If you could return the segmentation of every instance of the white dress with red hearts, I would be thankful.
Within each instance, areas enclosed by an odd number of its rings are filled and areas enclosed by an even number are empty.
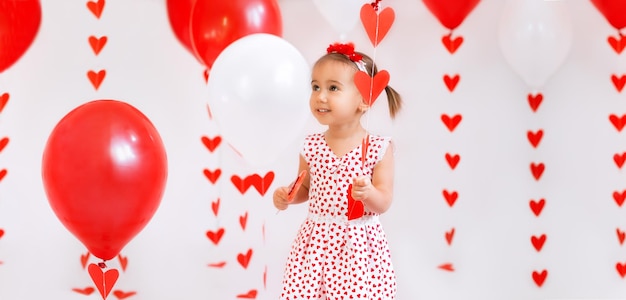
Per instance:
[[[308,216],[301,226],[292,246],[285,268],[282,293],[280,299],[287,300],[312,299],[395,299],[396,289],[396,280],[387,240],[377,214],[370,211],[365,207],[363,217],[348,221],[348,188],[354,177],[365,175],[371,177],[375,164],[381,160],[391,141],[390,137],[370,136],[364,168],[362,162],[362,146],[357,147],[341,157],[337,157],[326,143],[323,133],[307,135],[301,152],[308,164],[310,177],[309,202]]]

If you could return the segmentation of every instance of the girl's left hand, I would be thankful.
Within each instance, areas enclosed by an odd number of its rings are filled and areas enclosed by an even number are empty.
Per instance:
[[[367,176],[361,176],[353,178],[351,194],[352,198],[358,200],[364,200],[368,198],[370,194],[374,187],[371,182],[371,179]]]

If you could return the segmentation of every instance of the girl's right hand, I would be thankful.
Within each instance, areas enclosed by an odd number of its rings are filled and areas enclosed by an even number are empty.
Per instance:
[[[274,191],[273,198],[274,206],[279,210],[283,210],[287,209],[289,204],[288,197],[288,193],[290,189],[289,187],[279,187]]]

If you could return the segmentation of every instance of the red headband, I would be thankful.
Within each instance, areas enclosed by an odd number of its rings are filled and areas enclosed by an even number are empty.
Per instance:
[[[353,62],[357,63],[362,61],[362,55],[355,53],[354,49],[354,45],[353,43],[343,44],[339,43],[335,43],[330,45],[327,49],[327,53],[337,53],[342,54],[349,58]]]

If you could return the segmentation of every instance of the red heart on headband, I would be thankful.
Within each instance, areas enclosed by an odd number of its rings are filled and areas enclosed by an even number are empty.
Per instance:
[[[387,86],[389,82],[390,77],[389,73],[385,70],[380,70],[374,77],[370,77],[368,74],[363,71],[359,71],[355,74],[354,78],[355,84],[365,102],[372,106],[378,97]]]
[[[385,37],[393,23],[395,18],[395,13],[391,7],[388,7],[384,9],[378,14],[371,4],[364,4],[361,9],[360,13],[360,17],[363,25],[373,46],[376,47],[384,37]]]

